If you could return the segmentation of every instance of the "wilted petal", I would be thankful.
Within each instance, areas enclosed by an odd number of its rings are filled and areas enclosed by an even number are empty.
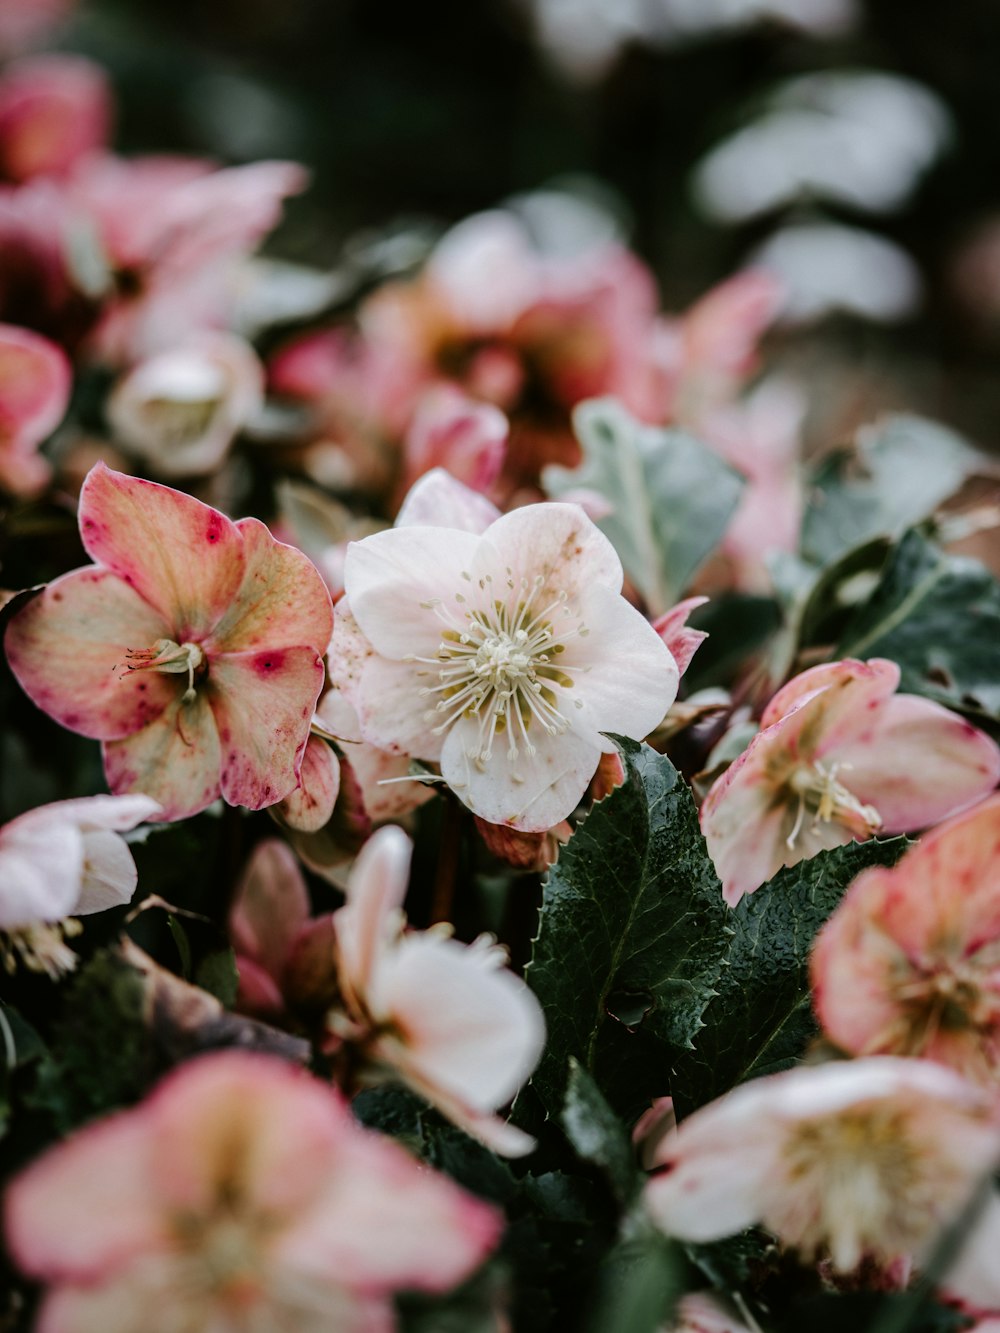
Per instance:
[[[179,820],[200,812],[218,796],[221,753],[216,722],[202,691],[190,704],[183,704],[179,696],[154,720],[138,732],[123,739],[108,741],[103,744],[104,769],[109,785],[116,794],[139,792],[152,797],[162,808],[157,821]]]
[[[100,462],[88,475],[81,492],[79,515],[83,545],[91,557],[124,580],[172,626],[171,640],[181,643],[210,632],[229,608],[243,580],[245,558],[240,532],[226,516],[183,493],[142,479],[113,472]]]
[[[211,666],[211,703],[222,751],[221,790],[227,802],[256,810],[274,804],[295,788],[315,706],[323,683],[323,661],[310,647],[290,647],[215,656]]]
[[[148,648],[170,634],[165,620],[135,591],[115,575],[94,567],[70,572],[50,584],[11,619],[4,641],[8,660],[22,688],[37,705],[66,728],[97,739],[112,740],[133,734],[151,722],[177,697],[176,683],[161,674],[127,671],[128,651]]]

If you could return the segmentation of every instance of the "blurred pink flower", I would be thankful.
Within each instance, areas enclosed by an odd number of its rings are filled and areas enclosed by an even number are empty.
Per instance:
[[[349,1042],[348,1063],[355,1070],[360,1057],[362,1081],[389,1076],[401,1079],[462,1128],[502,1154],[516,1156],[532,1150],[535,1141],[491,1113],[516,1093],[535,1067],[544,1044],[545,1030],[541,1008],[526,984],[503,966],[506,956],[491,937],[483,936],[470,945],[460,944],[439,927],[425,932],[406,931],[402,905],[407,890],[411,845],[402,830],[390,825],[376,832],[362,850],[347,882],[347,904],[333,914],[341,1004],[329,1013],[327,1023],[335,1040]]]
[[[701,809],[701,825],[727,901],[732,905],[773,877],[782,866],[793,865],[825,849],[880,833],[893,834],[924,829],[984,798],[1000,779],[1000,749],[989,737],[944,708],[916,696],[894,694],[901,673],[897,664],[881,658],[863,662],[848,659],[811,668],[794,678],[773,697],[761,717],[761,731],[712,787]]]
[[[72,371],[65,354],[49,340],[25,329],[10,325],[0,325],[0,486],[17,495],[30,496],[42,489],[48,481],[51,471],[49,463],[37,453],[39,445],[54,432],[65,414],[72,387]]]
[[[475,491],[489,493],[501,470],[509,432],[509,425],[503,413],[492,405],[471,399],[452,385],[438,385],[420,399],[404,442],[404,481],[406,491],[422,476],[438,465]]]
[[[158,803],[145,796],[97,796],[38,806],[0,827],[0,957],[10,970],[20,958],[29,968],[56,974],[74,969],[76,958],[63,942],[63,930],[51,928],[66,918],[89,914],[129,902],[137,884],[136,867],[126,842],[118,835],[159,813]]]
[[[888,1054],[920,1056],[946,1063],[975,1081],[994,1087],[1000,1079],[1000,797],[993,797],[931,831],[892,869],[873,868],[858,876],[816,940],[811,961],[814,1007],[830,1039],[853,1054]]]
[[[304,555],[273,540],[265,525],[250,517],[237,523],[185,494],[98,466],[90,472],[80,495],[79,520],[84,547],[97,564],[59,577],[11,619],[5,638],[8,659],[19,682],[36,704],[68,729],[102,740],[106,778],[115,793],[142,792],[160,801],[163,819],[180,819],[203,809],[221,794],[229,803],[259,809],[285,797],[295,788],[323,675],[322,653],[329,641],[332,619],[329,597],[319,575]]]
[[[69,16],[76,7],[76,0],[3,0],[0,4],[0,55],[5,56],[33,46],[49,37]]]
[[[646,1206],[655,1223],[669,1235],[697,1243],[725,1237],[758,1222],[808,1261],[828,1257],[834,1272],[849,1273],[865,1260],[886,1267],[904,1258],[923,1260],[995,1167],[1000,1151],[1000,1126],[994,1099],[950,1070],[931,1062],[882,1057],[804,1067],[751,1081],[688,1117],[661,1145],[655,1170],[645,1189]],[[991,1217],[988,1242],[1000,1243],[1000,1225]]]
[[[117,439],[132,452],[146,460],[154,472],[165,477],[195,476],[215,471],[221,465],[236,435],[259,411],[263,403],[264,371],[251,345],[234,335],[215,332],[192,335],[184,344],[141,361],[115,385],[106,403],[107,418]]]
[[[353,621],[372,651],[365,657],[356,640],[349,646],[357,682],[353,696],[362,737],[378,748],[438,763],[451,789],[477,816],[527,832],[548,830],[569,815],[583,795],[603,753],[613,750],[606,731],[641,739],[662,721],[676,694],[678,674],[673,657],[653,628],[621,595],[622,566],[610,543],[577,506],[542,502],[499,517],[479,535],[452,527],[401,526],[350,545],[345,568],[346,596]],[[336,628],[331,652],[336,657],[343,642]]]
[[[24,58],[8,66],[0,77],[0,173],[10,181],[22,182],[40,175],[65,175],[79,160],[105,147],[110,133],[113,105],[108,79],[102,67],[80,56],[51,54]]]
[[[90,1125],[44,1155],[13,1181],[6,1195],[7,1237],[15,1259],[25,1273],[50,1285],[36,1324],[41,1333],[165,1333],[176,1329],[295,1328],[298,1333],[390,1333],[396,1326],[391,1297],[397,1289],[448,1290],[466,1277],[495,1246],[501,1224],[494,1210],[413,1159],[394,1142],[358,1127],[335,1091],[276,1059],[236,1051],[206,1055],[174,1071],[140,1106]]]

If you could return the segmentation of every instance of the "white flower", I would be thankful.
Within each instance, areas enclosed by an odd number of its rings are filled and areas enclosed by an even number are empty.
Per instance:
[[[643,616],[622,597],[623,568],[612,546],[577,505],[541,502],[499,517],[480,533],[449,527],[409,525],[378,533],[348,547],[344,584],[350,615],[372,652],[361,660],[354,695],[362,736],[381,749],[439,763],[443,776],[462,801],[483,819],[527,831],[547,830],[568,815],[582,797],[601,757],[614,746],[602,733],[613,732],[641,740],[660,723],[675,698],[678,674],[672,655]]]

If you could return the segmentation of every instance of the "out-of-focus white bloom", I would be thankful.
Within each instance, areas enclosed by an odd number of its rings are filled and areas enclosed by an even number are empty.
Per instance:
[[[1000,1157],[1000,1127],[993,1098],[952,1071],[931,1062],[882,1057],[796,1069],[750,1082],[692,1115],[660,1146],[656,1172],[646,1187],[646,1204],[655,1222],[668,1234],[692,1241],[711,1241],[759,1223],[809,1259],[828,1255],[835,1270],[848,1274],[867,1258],[885,1266],[907,1256],[921,1262],[963,1210]],[[988,1243],[995,1249],[1000,1225],[990,1211]]]
[[[0,958],[11,969],[19,958],[30,968],[57,974],[75,967],[75,955],[63,943],[61,930],[51,928],[68,917],[89,914],[129,902],[137,884],[135,861],[120,833],[136,826],[161,810],[157,802],[143,795],[99,795],[36,807],[0,828],[0,933]]]
[[[541,1007],[525,983],[503,967],[507,955],[487,935],[466,946],[438,930],[407,933],[401,908],[407,887],[411,845],[403,831],[391,825],[374,834],[359,855],[347,884],[347,903],[333,917],[342,1008],[331,1011],[328,1021],[333,1036],[357,1043],[376,1078],[380,1068],[409,1084],[465,1130],[505,1155],[520,1155],[534,1148],[533,1139],[491,1113],[514,1095],[533,1070],[544,1046],[545,1030]]]
[[[932,92],[912,81],[880,72],[849,71],[811,74],[784,85],[769,103],[764,116],[741,129],[710,152],[695,173],[697,199],[708,214],[725,222],[739,222],[807,198],[824,198],[872,213],[892,211],[905,203],[923,173],[935,161],[951,137],[947,108]]]
[[[806,323],[838,311],[887,324],[905,318],[915,310],[922,296],[922,284],[916,264],[901,247],[867,230],[829,223],[803,223],[782,228],[750,256],[750,263],[774,274],[784,285],[786,296],[780,318],[784,324]]]
[[[170,477],[205,474],[218,468],[235,436],[259,410],[263,402],[264,370],[250,344],[232,335],[216,333],[198,335],[179,347],[144,360],[119,381],[108,399],[107,412],[112,429],[124,445],[148,461],[158,474]]]

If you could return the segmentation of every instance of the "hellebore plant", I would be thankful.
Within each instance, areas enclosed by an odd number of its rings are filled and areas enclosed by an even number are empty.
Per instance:
[[[160,820],[179,819],[201,811],[221,794],[228,803],[257,809],[276,803],[295,789],[324,672],[322,657],[332,629],[329,596],[316,570],[302,553],[274,541],[265,525],[252,517],[236,523],[188,495],[96,466],[81,490],[79,521],[83,545],[96,564],[59,577],[12,619],[5,638],[7,657],[18,681],[36,704],[68,729],[101,740],[107,781],[114,793],[142,792],[161,803]]]
[[[865,1259],[885,1268],[903,1261],[922,1261],[947,1226],[955,1221],[1000,1157],[1000,1122],[993,1099],[954,1072],[931,1062],[882,1057],[794,1069],[749,1082],[692,1115],[661,1143],[645,1193],[647,1208],[655,1223],[669,1235],[698,1242],[729,1236],[758,1222],[808,1261],[828,1256],[835,1272],[848,1275]],[[989,1213],[990,1242],[995,1247],[1000,1237],[1000,1221]]]
[[[975,1081],[995,1088],[1000,1072],[1000,798],[994,797],[931,831],[892,869],[875,868],[860,874],[818,936],[810,963],[816,1014],[831,1040],[854,1055],[890,1054],[926,1057],[951,1066]]]
[[[617,732],[640,740],[659,724],[674,700],[679,672],[671,653],[644,617],[621,596],[623,569],[614,548],[578,506],[544,502],[500,516],[478,536],[467,530],[410,524],[374,535],[348,547],[344,585],[352,619],[368,652],[335,636],[330,655],[353,655],[354,701],[363,738],[381,749],[440,763],[442,775],[460,800],[481,818],[524,831],[544,831],[563,820],[581,799],[603,753],[615,748],[602,732]]]
[[[63,941],[77,929],[67,919],[128,903],[136,889],[137,875],[134,859],[120,834],[157,815],[159,806],[146,796],[89,796],[34,808],[0,828],[0,958],[9,971],[21,960],[28,968],[54,975],[74,969],[77,957]]]
[[[396,1143],[357,1126],[337,1092],[276,1059],[236,1052],[208,1055],[172,1073],[140,1106],[90,1125],[31,1165],[10,1187],[6,1201],[7,1240],[23,1269],[50,1286],[36,1326],[43,1333],[174,1333],[178,1330],[295,1328],[296,1333],[390,1333],[396,1326],[391,1297],[396,1290],[446,1291],[464,1279],[495,1245],[501,1224],[494,1210],[414,1160]]]
[[[712,787],[701,809],[701,826],[730,906],[757,889],[782,868],[852,839],[922,830],[984,798],[1000,779],[1000,749],[989,737],[941,706],[915,696],[894,694],[901,672],[891,660],[875,659],[868,662],[844,660],[806,670],[778,691],[762,714],[760,733]]]

